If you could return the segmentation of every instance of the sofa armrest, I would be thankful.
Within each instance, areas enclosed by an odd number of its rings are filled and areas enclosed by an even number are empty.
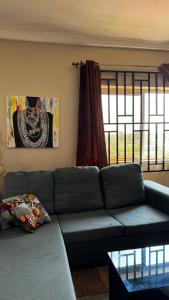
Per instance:
[[[165,186],[152,181],[146,180],[144,180],[144,184],[147,201],[153,206],[162,211],[168,214],[169,214],[169,188]]]

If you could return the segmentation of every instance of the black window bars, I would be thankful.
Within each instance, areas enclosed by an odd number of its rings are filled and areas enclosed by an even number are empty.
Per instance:
[[[110,165],[115,164],[131,162],[139,162],[142,166],[142,171],[165,171],[169,170],[169,84],[165,82],[163,76],[157,72],[121,71],[101,70],[102,80],[102,104],[103,110],[104,126],[106,141],[108,161]]]

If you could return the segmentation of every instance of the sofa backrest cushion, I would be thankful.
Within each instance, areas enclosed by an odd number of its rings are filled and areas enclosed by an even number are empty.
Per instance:
[[[67,213],[77,212],[91,210],[103,208],[103,203],[100,186],[99,179],[99,171],[97,167],[88,166],[90,167],[74,167],[60,168],[55,170],[55,211],[62,214]]]
[[[146,201],[145,193],[144,189],[143,178],[140,165],[135,163],[130,163],[132,164],[117,165],[106,167],[100,170],[100,174],[103,194],[104,196],[105,208],[116,208],[143,203]]]
[[[40,201],[47,211],[47,212],[51,214],[54,213],[54,197],[53,172],[47,171],[33,171],[29,172],[20,171],[16,172],[8,172],[4,179],[3,194],[3,198],[6,198],[30,192],[31,193],[35,195]]]

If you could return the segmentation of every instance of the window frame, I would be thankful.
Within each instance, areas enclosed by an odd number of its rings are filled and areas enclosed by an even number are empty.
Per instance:
[[[169,117],[167,122],[165,116],[166,89],[169,94],[169,84],[165,82],[164,78],[159,72],[145,71],[125,71],[117,70],[119,71],[109,70],[101,70],[101,84],[103,88],[103,83],[107,82],[107,87],[106,85],[108,100],[108,122],[104,122],[104,126],[107,125],[116,125],[117,129],[115,134],[116,138],[116,159],[115,163],[111,163],[110,138],[110,133],[113,133],[113,131],[105,130],[105,138],[107,134],[106,140],[108,161],[109,165],[111,164],[115,164],[131,162],[139,162],[143,167],[143,172],[152,172],[169,171],[169,159],[166,159],[165,154],[165,145],[166,143],[165,138],[167,130],[166,127],[167,123],[169,127]],[[155,142],[155,154],[154,163],[152,163],[151,155],[150,150],[151,145],[150,142],[150,125],[154,124],[150,120],[151,116],[150,111],[150,94],[153,89],[155,94],[156,100],[156,117],[159,117],[158,110],[158,94],[163,93],[163,131],[163,138],[162,159],[159,163],[158,152],[158,139],[157,134],[158,122],[156,122],[155,129],[156,127]],[[132,95],[132,121],[131,123],[124,125],[124,157],[123,161],[119,161],[119,143],[118,138],[120,121],[119,123],[118,119],[120,116],[118,112],[119,86],[120,88],[119,79],[119,74],[123,74],[123,79],[124,85],[122,86],[124,93],[124,112],[123,116],[130,116],[126,114],[126,103],[127,91],[129,88],[132,92],[131,97]],[[139,82],[138,88],[140,88],[139,94],[141,103],[140,106],[141,115],[140,116],[140,130],[138,130],[140,133],[140,141],[139,145],[140,153],[140,159],[135,160],[134,143],[135,143],[134,138],[136,130],[135,129],[136,122],[134,120],[134,108],[136,81]],[[110,88],[111,90],[110,82],[114,82],[114,86],[116,99],[116,123],[111,123],[110,120],[111,119],[110,112]],[[132,125],[132,154],[131,161],[127,161],[127,154],[126,150],[127,146],[126,139],[126,125],[130,125]],[[147,147],[147,160],[142,159],[143,153],[143,142],[142,140],[144,131],[147,132],[148,138]],[[148,93],[148,121],[144,122],[145,117],[144,113],[145,105],[145,94]],[[127,84],[127,77],[129,73],[131,77],[131,84],[129,87]],[[147,76],[147,79],[139,79],[135,77],[140,74]],[[151,86],[151,77],[154,76],[154,86]],[[143,130],[144,126],[147,122],[148,130]],[[159,87],[158,83],[160,76],[162,84]],[[143,84],[146,82],[146,86],[147,92],[145,92]],[[153,169],[152,165],[153,166],[157,166],[157,169]]]

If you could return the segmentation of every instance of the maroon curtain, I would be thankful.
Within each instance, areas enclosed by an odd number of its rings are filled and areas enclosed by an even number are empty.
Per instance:
[[[105,138],[104,130],[102,109],[101,98],[101,73],[98,65],[93,61],[86,61],[86,64],[83,64],[80,68],[80,87],[79,104],[78,127],[77,157],[76,162],[77,166],[92,165],[101,168],[107,165],[107,160]]]
[[[169,64],[162,63],[164,64],[160,65],[159,69],[162,74],[167,82],[168,80],[169,82]]]

